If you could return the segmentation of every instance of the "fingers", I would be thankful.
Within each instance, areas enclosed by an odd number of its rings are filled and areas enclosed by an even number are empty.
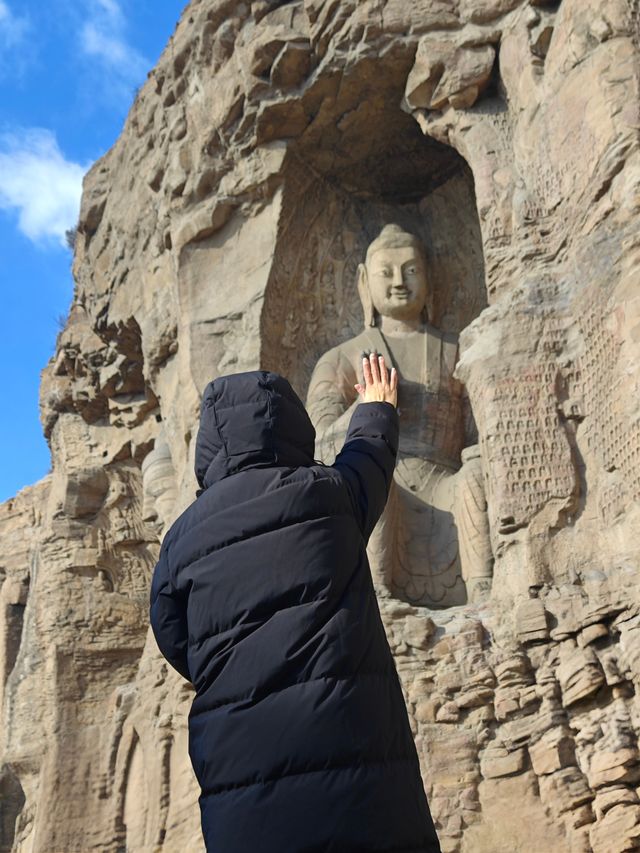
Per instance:
[[[365,396],[368,389],[372,389],[379,385],[383,394],[397,391],[398,377],[396,368],[392,367],[390,371],[387,368],[384,356],[373,352],[368,357],[364,355],[362,359],[363,371],[363,384],[359,383],[353,386],[357,392]]]
[[[363,365],[364,383],[365,387],[366,387],[372,384],[372,380],[371,365],[369,360],[367,357],[363,357]]]
[[[370,353],[370,362],[372,378],[375,384],[379,384],[381,380],[380,379],[379,358],[376,353]]]
[[[383,355],[380,355],[378,360],[379,362],[379,366],[381,382],[384,391],[389,390],[389,384],[388,369],[387,371],[385,360]]]

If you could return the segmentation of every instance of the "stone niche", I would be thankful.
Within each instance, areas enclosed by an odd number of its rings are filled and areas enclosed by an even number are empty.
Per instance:
[[[356,286],[358,264],[363,262],[366,249],[385,224],[394,222],[419,237],[425,246],[429,283],[428,312],[430,322],[444,331],[458,333],[486,306],[482,244],[475,200],[472,175],[464,160],[451,148],[424,137],[413,120],[399,109],[397,97],[381,94],[380,100],[370,105],[364,92],[361,107],[343,118],[336,117],[325,134],[293,146],[285,164],[277,238],[270,274],[267,282],[261,321],[261,362],[285,374],[303,396],[312,370],[322,352],[363,330],[363,313]]]
[[[415,120],[400,108],[410,56],[393,52],[376,63],[364,60],[344,85],[345,93],[325,103],[320,130],[312,128],[294,142],[268,141],[258,149],[259,168],[270,160],[281,159],[278,177],[267,182],[264,201],[213,207],[227,220],[220,228],[210,223],[202,232],[194,221],[189,241],[179,253],[178,282],[191,375],[200,393],[214,374],[255,368],[257,364],[285,375],[304,400],[312,372],[321,354],[364,331],[365,320],[357,286],[358,267],[364,260],[367,247],[386,224],[395,223],[416,236],[425,248],[428,284],[427,313],[430,324],[454,339],[487,305],[482,240],[471,170],[454,148],[424,136]],[[446,497],[438,507],[411,495],[407,484],[401,492],[409,498],[396,509],[401,515],[410,503],[424,521],[421,537],[434,541],[432,557],[418,554],[421,545],[406,546],[413,534],[395,532],[392,563],[405,563],[402,569],[387,568],[389,595],[408,602],[443,607],[465,603],[469,587],[461,576],[457,526]],[[337,447],[316,442],[316,456],[331,465]],[[437,568],[437,580],[428,578],[431,565]],[[454,465],[459,468],[462,461],[458,450]],[[456,431],[463,419],[450,423]]]
[[[196,0],[188,5],[163,55],[136,97],[120,139],[85,178],[74,264],[76,290],[68,321],[42,379],[42,419],[52,449],[53,473],[0,507],[3,548],[0,600],[0,692],[4,692],[0,750],[0,847],[16,853],[58,853],[62,850],[201,851],[197,790],[189,762],[186,725],[193,690],[163,661],[146,624],[149,580],[164,528],[194,497],[193,454],[200,394],[209,380],[224,373],[265,368],[285,374],[304,399],[319,358],[364,330],[356,273],[368,245],[390,221],[417,235],[425,243],[431,323],[461,341],[456,375],[467,390],[477,428],[493,566],[490,596],[437,609],[401,593],[379,598],[381,615],[397,667],[442,849],[448,853],[618,853],[638,848],[640,836],[640,644],[640,468],[640,270],[639,12],[629,0],[294,0]]]
[[[279,225],[270,274],[266,284],[260,328],[260,363],[286,375],[300,392],[317,427],[316,457],[330,465],[344,438],[346,422],[329,441],[316,422],[318,402],[308,381],[320,357],[328,350],[359,335],[366,326],[357,286],[358,266],[364,261],[367,248],[386,224],[394,223],[418,237],[425,249],[428,281],[427,314],[431,325],[454,338],[486,306],[482,245],[471,172],[462,158],[452,148],[425,138],[388,93],[370,106],[365,93],[361,93],[363,107],[341,119],[328,120],[328,133],[294,145],[284,164],[284,177],[279,204]],[[461,546],[457,541],[463,519],[454,520],[452,501],[437,495],[413,494],[411,488],[423,489],[428,476],[417,471],[431,462],[411,460],[399,466],[388,505],[368,549],[378,595],[438,608],[465,603],[470,589],[460,567]],[[462,426],[457,420],[448,425],[453,432]],[[427,405],[420,389],[418,406]],[[408,529],[413,517],[419,532]],[[423,359],[419,343],[414,356]],[[461,467],[459,454],[453,464]]]
[[[456,150],[424,136],[413,118],[400,108],[409,59],[392,55],[376,63],[364,60],[329,108],[324,98],[322,121],[295,141],[268,140],[251,154],[257,159],[257,171],[269,172],[277,161],[279,174],[265,187],[265,201],[258,204],[218,203],[202,227],[194,220],[179,255],[178,277],[181,313],[190,319],[183,333],[188,342],[191,373],[199,392],[214,374],[253,368],[257,363],[286,375],[303,398],[316,360],[324,350],[363,330],[363,315],[356,287],[357,269],[369,244],[384,224],[395,222],[422,239],[429,269],[429,321],[444,331],[458,333],[486,307],[482,242],[471,171]]]

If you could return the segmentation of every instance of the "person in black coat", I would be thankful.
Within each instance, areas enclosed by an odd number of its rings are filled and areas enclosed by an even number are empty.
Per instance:
[[[203,835],[208,853],[355,853],[361,851],[438,853],[440,849],[426,799],[403,694],[378,607],[366,553],[366,543],[386,503],[398,450],[397,375],[388,376],[383,357],[363,358],[364,385],[355,386],[362,398],[351,419],[344,446],[331,467],[314,461],[315,431],[302,402],[283,376],[264,370],[217,377],[204,390],[196,449],[197,498],[167,531],[152,579],[149,617],[160,652],[196,690],[189,716],[189,753],[201,792],[199,799]]]

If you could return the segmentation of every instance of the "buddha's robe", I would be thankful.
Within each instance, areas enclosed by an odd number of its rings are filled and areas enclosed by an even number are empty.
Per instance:
[[[403,338],[385,337],[378,327],[369,327],[355,337],[331,349],[320,358],[312,374],[307,397],[307,409],[317,432],[316,455],[329,465],[342,443],[349,420],[358,400],[354,385],[362,380],[362,355],[375,351],[384,356],[388,366],[398,369],[398,407],[400,418],[400,445],[393,483],[387,504],[370,540],[368,551],[377,590],[380,596],[396,596],[414,603],[436,606],[449,606],[466,602],[466,593],[462,577],[454,505],[456,501],[456,472],[460,469],[462,449],[476,441],[475,426],[464,387],[453,375],[458,355],[458,336],[427,326],[425,332],[418,332]],[[410,362],[413,379],[405,379],[399,361],[405,363]]]

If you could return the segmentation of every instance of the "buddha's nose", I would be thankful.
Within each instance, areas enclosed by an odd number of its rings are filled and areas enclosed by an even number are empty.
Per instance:
[[[400,268],[396,268],[393,272],[392,283],[394,287],[404,287],[404,281],[402,271]]]

